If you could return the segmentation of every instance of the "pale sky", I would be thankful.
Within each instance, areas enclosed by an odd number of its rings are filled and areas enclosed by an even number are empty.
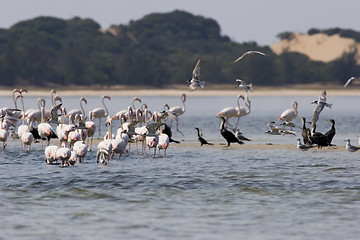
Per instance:
[[[128,24],[130,20],[139,20],[145,15],[152,13],[163,13],[175,10],[182,10],[216,20],[222,29],[221,35],[226,35],[236,42],[243,42],[254,41],[261,45],[270,45],[278,41],[276,34],[287,31],[305,33],[311,28],[317,28],[322,29],[338,27],[360,31],[360,0],[243,0],[136,0],[30,0],[0,0],[0,28],[8,28],[19,21],[31,19],[40,16],[51,16],[65,19],[69,19],[78,16],[82,18],[91,18],[100,24],[103,28],[107,28],[111,25]]]

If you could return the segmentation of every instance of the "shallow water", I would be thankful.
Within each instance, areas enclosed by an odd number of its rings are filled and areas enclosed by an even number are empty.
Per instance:
[[[212,239],[237,239],[241,238],[258,239],[358,239],[360,218],[360,168],[359,153],[320,150],[303,152],[295,150],[269,149],[240,149],[216,147],[169,147],[166,157],[149,158],[145,155],[137,154],[133,146],[131,152],[120,159],[113,159],[108,167],[96,164],[94,152],[88,153],[85,162],[68,168],[45,165],[40,144],[35,144],[29,153],[21,152],[19,142],[9,139],[7,150],[0,153],[0,239]],[[299,115],[310,119],[314,106],[308,103],[317,98],[309,97],[252,97],[252,113],[240,120],[240,130],[254,141],[245,144],[268,143],[295,144],[297,136],[272,136],[264,134],[268,121],[276,121],[283,110],[290,107],[293,100],[299,101]],[[196,141],[195,125],[201,128],[205,138],[218,142],[224,142],[219,132],[220,120],[213,116],[225,106],[235,106],[235,97],[188,97],[185,114],[180,117],[179,128],[183,131],[184,137],[173,130],[175,139]],[[360,112],[358,108],[360,99],[353,97],[328,97],[328,101],[334,104],[332,109],[324,109],[318,122],[319,131],[324,132],[330,128],[329,117],[336,120],[337,133],[333,141],[337,145],[345,145],[344,138],[350,138],[353,144],[357,144]],[[142,97],[151,110],[160,110],[166,101],[171,106],[180,105],[180,97]],[[128,106],[132,98],[113,97],[108,107],[111,115]],[[78,98],[64,98],[64,104],[69,109],[78,107]],[[101,105],[98,97],[89,97],[86,111]],[[11,107],[11,98],[0,98],[1,102]],[[28,98],[25,104],[28,109],[37,98]],[[300,125],[299,117],[295,122]]]

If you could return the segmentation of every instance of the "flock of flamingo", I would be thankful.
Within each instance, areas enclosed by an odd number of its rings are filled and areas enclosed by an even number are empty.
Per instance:
[[[154,158],[157,150],[164,150],[164,156],[170,142],[179,142],[172,139],[172,135],[170,127],[165,122],[170,115],[172,121],[176,121],[176,128],[178,132],[182,134],[178,127],[178,119],[185,111],[186,94],[181,94],[181,100],[184,106],[169,107],[168,103],[163,105],[165,110],[150,112],[146,104],[141,102],[140,98],[134,97],[128,108],[120,111],[111,117],[105,103],[106,100],[111,100],[110,96],[102,96],[101,100],[104,108],[97,108],[93,109],[86,115],[83,104],[87,104],[87,100],[83,96],[80,100],[80,109],[73,109],[67,112],[62,102],[62,98],[56,94],[56,90],[51,90],[51,105],[50,109],[45,109],[45,99],[41,98],[38,99],[38,109],[30,109],[25,112],[23,99],[28,90],[14,89],[13,92],[14,108],[4,107],[0,109],[0,116],[1,120],[0,131],[0,139],[3,143],[2,149],[5,150],[7,138],[11,135],[15,139],[20,139],[22,151],[31,151],[31,146],[34,141],[41,141],[41,145],[44,152],[45,161],[49,164],[57,164],[57,161],[61,161],[61,166],[69,166],[73,165],[77,162],[82,162],[88,151],[92,151],[93,138],[97,130],[101,136],[100,128],[103,117],[108,130],[104,136],[104,140],[99,142],[97,149],[97,162],[105,164],[109,164],[109,160],[117,153],[121,157],[123,153],[130,150],[130,143],[135,142],[136,144],[141,143],[141,152],[144,153],[145,148],[148,147],[150,156],[150,149],[154,149]],[[112,134],[112,122],[116,120],[120,122],[120,127],[116,130],[116,135]],[[59,146],[49,144],[52,138],[58,138],[59,142]],[[21,100],[22,110],[18,109],[17,99]],[[141,105],[138,109],[134,103],[138,101]],[[94,124],[95,119],[98,119],[99,125]],[[46,146],[44,150],[44,141],[46,141]],[[17,122],[21,122],[18,127]]]
[[[97,147],[96,162],[103,164],[108,164],[115,154],[119,154],[119,158],[126,152],[130,152],[130,144],[135,143],[138,152],[138,143],[141,143],[141,154],[147,147],[151,158],[150,150],[154,149],[153,157],[157,150],[160,157],[160,150],[164,150],[165,155],[170,142],[180,143],[172,138],[171,123],[176,121],[176,130],[183,135],[178,126],[179,118],[185,111],[186,94],[181,95],[182,106],[171,107],[164,103],[164,108],[160,111],[151,112],[146,104],[142,102],[140,98],[134,97],[128,108],[120,111],[111,117],[104,101],[111,101],[111,97],[104,95],[101,99],[104,108],[95,108],[86,115],[83,105],[88,103],[85,98],[80,98],[80,109],[73,109],[67,112],[62,102],[62,98],[56,94],[56,90],[51,90],[51,109],[45,109],[45,101],[42,97],[38,99],[38,109],[31,109],[25,110],[23,97],[28,91],[24,89],[13,89],[14,108],[4,107],[0,109],[0,141],[4,143],[2,149],[5,149],[8,136],[10,135],[15,139],[20,139],[22,151],[31,151],[31,144],[35,141],[41,141],[41,145],[44,152],[44,157],[47,164],[56,164],[59,160],[62,167],[71,166],[77,162],[82,163],[88,151],[92,151],[93,139],[97,129],[101,137],[100,125],[103,117],[108,130]],[[244,80],[236,79],[237,87],[245,92],[236,98],[237,107],[224,107],[216,116],[221,119],[220,132],[226,141],[228,147],[232,143],[242,144],[251,140],[241,135],[238,126],[240,118],[251,113],[251,102],[248,96],[248,91],[253,92],[252,84],[247,84]],[[316,123],[322,110],[326,107],[331,108],[332,104],[327,103],[326,91],[323,91],[317,100],[311,103],[316,104],[311,122],[311,130],[306,127],[306,121],[303,117],[302,135],[304,144],[298,139],[297,147],[305,151],[313,145],[321,146],[331,146],[331,141],[335,134],[335,121],[331,118],[332,127],[326,134],[316,132]],[[273,135],[295,134],[291,129],[297,126],[291,121],[298,116],[297,108],[299,103],[293,101],[293,107],[284,111],[277,120],[282,121],[281,126],[276,126],[275,122],[268,123],[270,129],[265,133]],[[200,58],[193,69],[192,79],[188,81],[190,91],[194,91],[198,86],[204,89],[205,81],[200,81]],[[203,138],[200,130],[196,128],[198,135],[198,139],[201,145],[207,144],[213,145]],[[248,55],[258,54],[268,56],[263,53],[256,51],[250,51],[245,53],[234,62],[236,62]],[[120,125],[114,136],[112,126],[114,120],[119,121]],[[350,151],[356,151],[360,148],[351,145],[348,138],[346,148]],[[50,144],[51,138],[58,138],[59,146]],[[238,118],[235,126],[229,123],[230,118]],[[356,78],[350,78],[344,87],[350,84]],[[171,120],[170,127],[165,123],[169,116]],[[244,100],[246,108],[240,106],[240,100]],[[22,109],[18,108],[17,100],[20,99]],[[139,108],[135,107],[135,101],[142,105]],[[95,119],[99,121],[98,126],[94,123]],[[44,150],[44,140],[47,144]],[[18,121],[22,123],[17,126]]]

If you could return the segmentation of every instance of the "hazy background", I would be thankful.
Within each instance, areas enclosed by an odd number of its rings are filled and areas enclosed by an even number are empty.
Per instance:
[[[104,28],[108,28],[111,24],[126,24],[131,20],[137,20],[148,14],[169,12],[176,9],[188,11],[193,14],[215,19],[220,25],[223,35],[229,36],[232,40],[237,42],[254,41],[261,45],[271,45],[277,41],[276,35],[283,31],[306,32],[311,28],[331,28],[335,27],[348,28],[360,31],[359,18],[360,1],[356,0],[333,1],[321,0],[304,0],[300,1],[290,0],[227,0],[219,1],[197,0],[131,0],[127,1],[119,0],[103,0],[99,1],[79,0],[0,0],[0,28],[8,28],[19,21],[31,19],[40,16],[50,16],[68,19],[78,16],[84,18],[92,18]]]

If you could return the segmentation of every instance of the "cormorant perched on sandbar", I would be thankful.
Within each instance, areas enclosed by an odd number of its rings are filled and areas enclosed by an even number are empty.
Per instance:
[[[195,128],[197,131],[198,135],[198,139],[201,145],[201,146],[205,144],[209,145],[213,145],[213,143],[206,142],[208,141],[203,138],[202,137],[200,133],[200,132],[199,128],[195,127]]]
[[[336,132],[335,127],[335,120],[333,119],[329,119],[331,120],[327,120],[332,123],[332,125],[331,129],[327,132],[326,131],[325,135],[328,139],[329,143],[330,146],[331,144],[331,142]]]
[[[315,144],[320,148],[324,146],[328,146],[329,145],[329,141],[327,137],[323,134],[318,132],[315,132],[316,128],[316,124],[314,123],[312,123],[313,127],[311,132],[311,136],[309,137],[312,143]]]
[[[304,144],[309,146],[310,145],[312,144],[309,137],[311,136],[311,133],[309,128],[306,128],[305,123],[306,125],[306,119],[303,117],[301,117],[302,123],[303,123],[302,130],[302,135]]]
[[[221,135],[225,138],[228,144],[229,147],[230,145],[230,143],[237,143],[242,144],[244,143],[237,138],[236,137],[233,133],[225,129],[224,124],[225,126],[225,118],[223,117],[221,117],[222,122],[220,126],[220,131]]]

